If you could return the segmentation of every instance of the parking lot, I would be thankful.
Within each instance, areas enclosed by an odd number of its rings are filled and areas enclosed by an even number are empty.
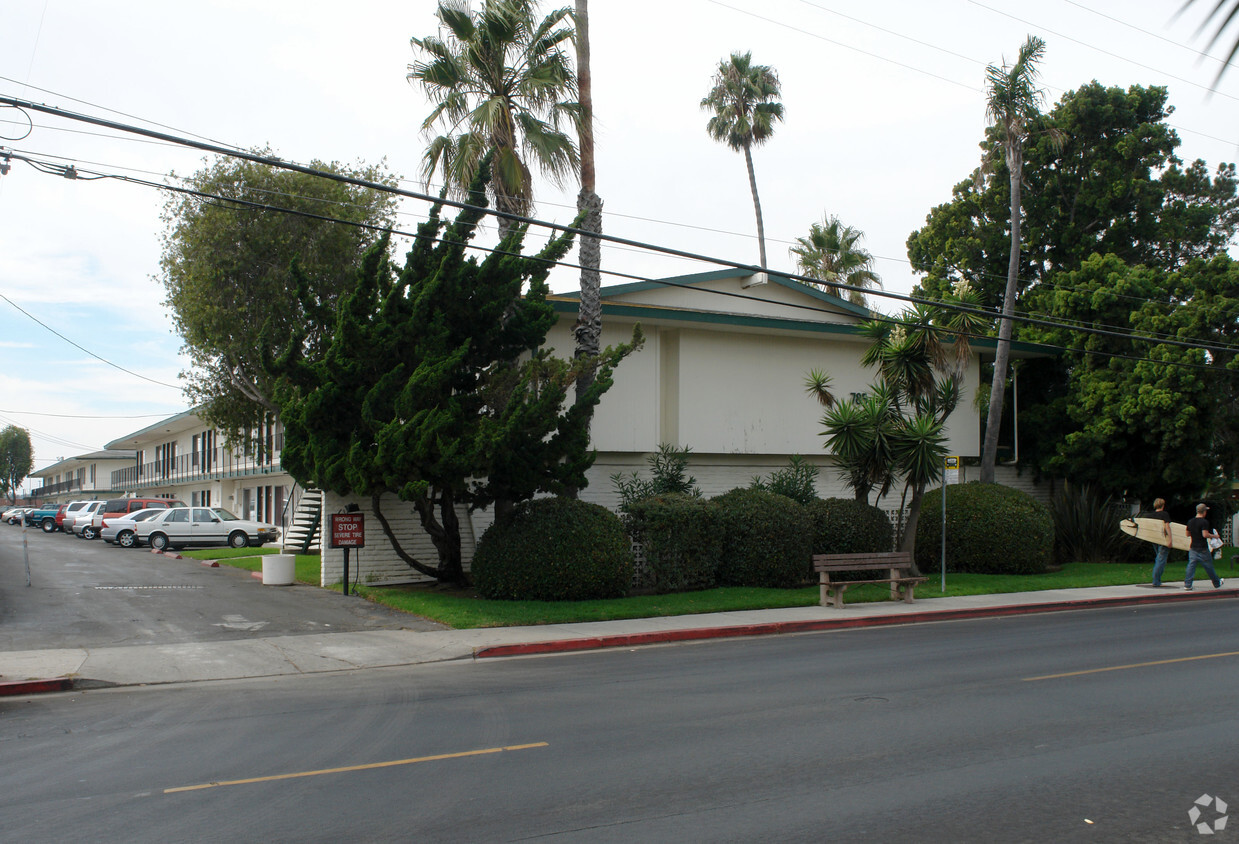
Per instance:
[[[263,585],[246,571],[223,566],[213,568],[191,559],[176,559],[142,550],[128,550],[71,536],[0,524],[0,651],[202,642],[285,635],[391,629],[438,630],[441,625],[337,593],[305,585],[281,587]],[[29,552],[31,586],[26,586],[23,539]]]

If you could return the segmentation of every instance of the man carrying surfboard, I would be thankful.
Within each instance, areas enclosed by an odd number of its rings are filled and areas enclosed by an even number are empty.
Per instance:
[[[1203,565],[1215,588],[1220,588],[1223,582],[1217,575],[1213,567],[1208,542],[1210,538],[1216,539],[1217,535],[1205,516],[1209,508],[1205,503],[1199,503],[1196,508],[1196,516],[1187,523],[1186,527],[1191,539],[1185,576],[1185,590],[1193,590],[1193,579],[1197,565]]]
[[[1154,500],[1154,514],[1150,517],[1161,521],[1164,544],[1156,545],[1155,562],[1152,574],[1152,587],[1161,587],[1161,579],[1167,564],[1172,543],[1172,537],[1170,529],[1171,518],[1169,513],[1165,510],[1166,502],[1162,497]]]

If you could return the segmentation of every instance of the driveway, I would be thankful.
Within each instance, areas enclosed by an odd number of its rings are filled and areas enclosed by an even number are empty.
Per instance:
[[[351,597],[308,586],[266,587],[246,571],[223,566],[211,568],[191,559],[173,559],[143,550],[127,550],[58,533],[27,530],[31,586],[26,586],[22,528],[0,524],[0,651],[9,651],[225,641],[261,637],[382,630],[442,631],[442,625]]]

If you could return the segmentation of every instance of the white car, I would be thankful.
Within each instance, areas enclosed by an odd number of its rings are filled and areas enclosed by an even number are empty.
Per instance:
[[[106,502],[101,500],[85,502],[84,506],[74,511],[67,510],[63,521],[62,528],[65,533],[89,539],[94,539],[96,534],[91,527],[91,520],[95,514],[102,511]]]
[[[158,551],[189,546],[228,545],[235,548],[260,545],[279,539],[279,529],[272,525],[239,518],[223,508],[189,507],[174,507],[135,525],[135,536],[138,544],[148,545]]]
[[[24,515],[33,508],[27,507],[15,507],[7,510],[0,517],[1,520],[10,525],[17,524],[22,524]]]
[[[119,517],[110,517],[105,520],[99,532],[99,536],[108,544],[114,544],[124,548],[131,548],[137,545],[135,533],[136,523],[153,517],[169,508],[159,507],[145,509]]]

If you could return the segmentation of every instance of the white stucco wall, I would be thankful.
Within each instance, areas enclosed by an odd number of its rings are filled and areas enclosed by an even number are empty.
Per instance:
[[[398,555],[384,533],[380,522],[371,510],[369,498],[361,499],[324,492],[323,503],[320,585],[327,586],[342,582],[344,549],[330,549],[330,514],[343,512],[348,504],[356,504],[365,518],[365,548],[350,550],[350,582],[377,585],[431,580],[407,565]],[[414,558],[431,566],[437,566],[438,556],[433,544],[422,528],[418,517],[412,506],[399,500],[393,495],[385,495],[381,501],[381,509],[403,549]],[[465,508],[457,508],[457,514],[461,521],[462,553],[466,570],[471,560],[475,543],[474,529]]]

